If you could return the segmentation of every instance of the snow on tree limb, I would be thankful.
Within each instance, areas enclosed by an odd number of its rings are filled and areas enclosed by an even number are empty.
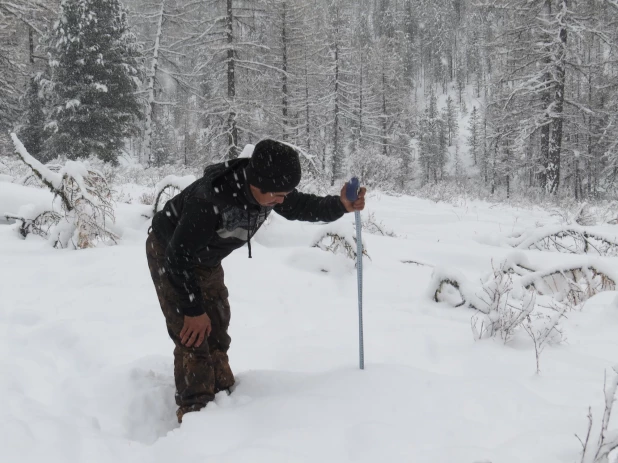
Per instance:
[[[539,356],[543,349],[545,343],[562,341],[563,337],[559,323],[565,313],[601,291],[615,290],[618,274],[611,266],[599,261],[592,261],[587,258],[575,263],[551,267],[540,270],[533,270],[522,254],[512,254],[478,284],[472,284],[462,273],[452,269],[435,269],[429,289],[431,298],[436,302],[446,302],[455,307],[466,306],[479,312],[472,317],[472,328],[475,340],[498,335],[506,342],[511,339],[517,329],[522,327],[534,341],[537,355],[537,373],[539,369]],[[543,298],[543,302],[536,304],[536,297]]]
[[[118,238],[107,226],[115,221],[111,192],[104,177],[99,173],[80,162],[67,161],[57,174],[32,157],[15,134],[11,134],[18,155],[52,192],[61,202],[63,214],[53,211],[44,211],[35,217],[18,218],[22,223],[20,234],[36,233],[53,241],[55,247],[72,247],[81,249],[94,246],[98,242],[108,240],[117,242]]]
[[[600,262],[583,262],[579,264],[564,266],[559,266],[531,273],[522,277],[520,282],[526,289],[533,290],[539,294],[557,296],[561,298],[566,298],[574,304],[578,304],[603,291],[615,290],[618,277],[610,267]]]
[[[183,190],[196,180],[196,177],[193,175],[189,175],[181,177],[174,175],[168,175],[158,182],[155,187],[155,191],[159,191],[168,186],[173,186],[179,189],[179,190]]]
[[[39,179],[54,192],[58,190],[62,181],[62,175],[54,172],[45,167],[43,164],[31,156],[26,149],[15,133],[11,133],[11,136],[16,152],[23,161],[24,163],[28,165]]]
[[[494,270],[494,281],[499,278],[499,273],[503,273],[512,275],[513,284],[519,293],[523,290],[532,291],[540,295],[552,297],[560,301],[566,300],[575,305],[579,304],[602,291],[616,290],[618,279],[618,274],[611,266],[599,261],[591,261],[587,259],[577,263],[550,267],[534,271],[508,259],[500,267],[499,272]],[[464,275],[457,271],[441,269],[436,269],[433,274],[430,289],[432,299],[437,302],[445,301],[457,307],[465,305],[484,313],[488,313],[492,298],[485,297],[490,281],[486,282],[479,287],[470,283]],[[447,285],[459,293],[461,301],[453,301],[452,292],[448,297]]]
[[[335,253],[336,254],[341,253],[351,259],[356,261],[357,257],[357,252],[356,237],[351,228],[344,223],[334,222],[320,227],[313,240],[313,247],[317,247],[323,250]],[[363,243],[362,254],[366,257],[371,259],[366,249],[365,243]]]
[[[155,189],[155,198],[153,206],[153,213],[157,213],[161,208],[161,201],[164,197],[166,202],[167,201],[183,190],[197,179],[195,176],[191,175],[180,177],[173,175],[168,175],[156,184]]]
[[[614,235],[589,230],[583,227],[558,225],[554,226],[543,227],[528,233],[523,234],[510,240],[511,246],[520,249],[532,249],[545,250],[576,254],[588,254],[592,253],[605,256],[613,256],[618,255],[618,238]]]
[[[5,215],[5,219],[13,219],[21,222],[19,229],[20,235],[25,238],[28,234],[32,234],[46,238],[48,237],[49,229],[59,223],[61,219],[61,215],[53,211],[45,211],[32,219],[30,219],[18,216],[9,215]]]
[[[431,292],[429,294],[435,302],[447,302],[457,307],[465,305],[484,313],[490,312],[486,304],[478,298],[475,292],[475,288],[461,272],[444,268],[435,268],[432,274],[432,279],[429,287]],[[453,291],[447,288],[452,287],[461,297],[461,302],[453,302]]]

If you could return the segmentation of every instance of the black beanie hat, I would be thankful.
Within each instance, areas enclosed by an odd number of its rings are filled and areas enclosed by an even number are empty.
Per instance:
[[[266,139],[257,143],[255,147],[248,167],[246,170],[246,176],[249,183],[259,188],[264,192],[287,192],[291,191],[300,183],[301,177],[301,167],[298,153],[295,149],[284,143],[270,139]]]

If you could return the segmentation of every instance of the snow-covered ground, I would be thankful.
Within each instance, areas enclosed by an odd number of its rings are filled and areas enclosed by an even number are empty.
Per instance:
[[[8,463],[131,462],[283,462],[546,463],[579,461],[580,444],[574,435],[586,436],[588,406],[597,420],[603,412],[603,373],[618,362],[618,308],[615,291],[602,293],[587,301],[582,311],[570,312],[563,325],[567,342],[547,347],[541,356],[541,375],[536,374],[535,352],[531,340],[522,335],[506,345],[498,338],[474,341],[471,328],[473,310],[435,302],[428,296],[434,266],[459,272],[474,283],[515,250],[507,245],[509,234],[558,222],[545,211],[471,202],[459,207],[412,198],[370,194],[365,217],[370,212],[398,237],[363,235],[371,261],[364,260],[365,371],[358,370],[356,275],[352,260],[310,246],[323,225],[288,222],[277,216],[257,234],[251,261],[243,247],[223,262],[232,310],[230,359],[238,381],[232,396],[221,394],[203,412],[188,414],[180,428],[175,420],[172,348],[147,268],[144,247],[148,225],[143,206],[119,204],[117,228],[123,239],[118,246],[75,251],[53,249],[39,237],[19,238],[14,225],[0,225],[0,461]],[[0,215],[31,203],[48,201],[43,193],[25,198],[15,185],[0,182]],[[582,257],[537,251],[519,251],[540,268]],[[605,234],[618,235],[618,228],[600,227]],[[353,214],[341,220],[352,232]],[[618,264],[617,258],[603,257],[606,266]]]

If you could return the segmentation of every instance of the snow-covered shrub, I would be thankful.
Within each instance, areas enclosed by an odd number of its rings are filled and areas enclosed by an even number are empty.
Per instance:
[[[371,234],[393,237],[398,237],[393,231],[386,228],[383,223],[377,221],[374,213],[369,213],[366,218],[366,219],[362,221],[362,229],[367,232]]]
[[[25,238],[28,234],[32,234],[46,238],[48,237],[50,228],[57,225],[63,217],[55,211],[44,211],[31,219],[10,215],[6,215],[5,218],[20,221],[19,234]]]
[[[343,236],[333,233],[325,233],[320,240],[314,243],[314,247],[317,247],[325,251],[328,251],[336,254],[340,253],[353,260],[356,260],[357,254],[355,242],[351,242]],[[367,254],[364,250],[362,254]]]
[[[594,422],[591,407],[588,411],[588,428],[584,440],[576,435],[582,446],[582,450],[580,463],[609,463],[609,454],[618,447],[618,430],[609,431],[609,426],[617,389],[618,385],[618,366],[614,366],[613,369],[614,374],[609,383],[607,383],[607,374],[605,374],[604,387],[604,412],[601,420],[598,424]]]
[[[566,225],[577,224],[581,226],[591,226],[597,223],[598,219],[595,213],[588,203],[585,202],[580,204],[579,203],[567,204],[562,207],[555,207],[550,209],[550,213],[552,216],[559,217],[562,223]]]
[[[507,344],[519,330],[529,331],[539,355],[546,343],[560,342],[563,334],[557,324],[566,310],[571,310],[574,306],[570,301],[566,303],[551,302],[551,298],[539,295],[550,302],[543,306],[537,302],[537,293],[524,285],[534,280],[524,280],[531,272],[528,262],[520,255],[515,254],[510,256],[482,280],[479,285],[473,285],[460,272],[435,269],[430,288],[433,299],[437,302],[446,302],[456,307],[466,306],[478,311],[471,317],[471,327],[474,338],[478,340],[493,337],[497,337]],[[561,314],[556,318],[557,313]]]
[[[532,290],[541,295],[550,296],[560,302],[567,301],[573,305],[578,305],[600,292],[616,289],[617,278],[611,268],[607,268],[599,263],[591,264],[587,261],[577,265],[556,267],[529,273],[521,277],[521,283],[527,290]]]
[[[119,181],[123,170],[123,166],[116,166],[111,163],[103,161],[103,160],[95,156],[90,156],[86,161],[87,165],[92,169],[100,173],[106,181],[108,185],[117,185]]]
[[[415,190],[414,194],[421,197],[428,199],[435,202],[442,202],[452,204],[459,201],[461,199],[466,197],[465,192],[462,192],[458,183],[454,182],[440,182],[438,183],[426,183],[420,189]]]
[[[596,225],[598,219],[596,215],[592,209],[591,209],[587,203],[583,203],[579,208],[575,215],[575,223],[581,226],[591,226]]]
[[[445,301],[455,306],[465,305],[487,314],[495,304],[496,297],[502,293],[508,282],[511,287],[512,293],[518,299],[522,299],[525,292],[531,291],[550,300],[577,306],[601,291],[609,291],[617,289],[618,273],[612,267],[601,262],[587,259],[567,265],[549,267],[541,270],[533,269],[522,254],[511,254],[501,265],[482,281],[480,286],[472,284],[459,272],[451,270],[435,269],[430,287],[431,297],[437,302]],[[454,288],[459,294],[459,299],[455,302],[444,297],[444,286]],[[508,275],[508,279],[504,280],[503,274]]]
[[[32,232],[48,238],[58,248],[86,248],[95,246],[99,242],[117,241],[118,237],[106,227],[114,222],[114,212],[111,192],[103,176],[83,163],[69,160],[58,172],[52,171],[31,156],[15,134],[11,134],[18,155],[47,188],[54,193],[58,210],[39,211],[32,217],[18,217],[22,224],[20,231],[23,235]]]
[[[542,352],[547,344],[558,344],[564,341],[564,334],[559,324],[566,312],[572,309],[571,304],[558,304],[552,308],[555,312],[551,314],[536,312],[529,314],[522,326],[524,330],[532,340],[535,348],[536,362],[536,373],[540,374],[540,357]]]
[[[374,150],[361,149],[352,151],[349,158],[349,165],[354,166],[352,170],[358,177],[362,185],[366,186],[370,189],[378,189],[382,191],[395,191],[399,189],[398,180],[402,174],[402,160],[393,156],[387,156]]]
[[[543,227],[510,238],[509,243],[514,247],[520,249],[532,249],[577,254],[595,254],[605,256],[614,256],[618,255],[618,241],[615,236],[607,235],[581,227],[575,226],[565,226],[559,225]]]
[[[445,288],[450,287],[456,289],[460,296],[460,302],[452,305],[457,306],[466,305],[485,314],[489,314],[498,295],[507,288],[512,288],[512,279],[510,275],[521,276],[533,271],[525,256],[521,253],[511,253],[501,264],[499,269],[495,269],[481,281],[481,287],[470,282],[461,272],[451,269],[435,268],[429,288],[432,299],[437,302],[450,302],[444,298]],[[521,290],[516,294],[523,294]],[[509,277],[504,279],[503,274]]]
[[[446,179],[437,183],[429,182],[423,183],[423,185],[413,191],[414,195],[420,197],[436,202],[442,202],[457,206],[465,205],[469,200],[476,199],[492,202],[499,198],[489,194],[485,189],[484,184],[465,178],[459,178],[457,179]]]
[[[504,262],[498,269],[494,268],[492,274],[482,285],[481,290],[477,295],[484,309],[481,314],[474,315],[471,321],[473,333],[475,339],[498,336],[506,343],[511,339],[515,332],[532,312],[535,308],[535,299],[533,294],[525,293],[519,298],[517,293],[513,293],[513,276],[508,269],[508,263]]]
[[[313,246],[336,254],[343,254],[348,258],[356,261],[357,257],[357,248],[356,237],[352,230],[345,226],[345,224],[335,222],[319,228],[320,229],[313,241]],[[364,242],[362,248],[362,253],[365,257],[370,258],[368,254]]]
[[[18,157],[8,156],[3,156],[0,160],[0,174],[12,177],[12,181],[17,183],[21,183],[20,180],[29,173],[29,168],[20,161]]]
[[[192,175],[197,176],[201,175],[204,166],[187,166],[180,164],[168,164],[157,167],[145,167],[140,164],[125,164],[113,168],[113,184],[117,185],[122,184],[134,184],[148,187],[154,189],[161,180],[171,175],[180,176],[185,176]]]
[[[475,294],[476,289],[474,285],[470,283],[464,275],[456,270],[439,268],[434,268],[429,289],[429,296],[436,302],[445,302],[455,307],[465,306],[464,305],[484,313],[488,313],[488,309],[484,303]]]
[[[548,307],[537,303],[537,293],[523,289],[521,281],[523,277],[514,272],[512,264],[507,260],[498,269],[494,269],[491,277],[482,284],[482,293],[477,295],[490,311],[474,315],[471,319],[472,330],[474,338],[478,340],[491,337],[498,337],[506,344],[521,330],[528,334],[534,345],[536,360],[536,371],[540,374],[540,357],[542,352],[547,344],[558,344],[564,341],[564,337],[560,322],[566,312],[575,308],[571,303],[550,302]]]
[[[144,192],[139,198],[140,205],[141,204],[148,205],[152,205],[155,204],[157,196],[154,192]]]
[[[446,302],[455,307],[463,306],[467,302],[462,293],[461,285],[458,280],[454,280],[447,278],[443,278],[438,284],[434,294],[434,300],[437,302]]]
[[[618,225],[618,201],[607,201],[601,206],[601,210],[599,213],[602,222],[615,225]]]

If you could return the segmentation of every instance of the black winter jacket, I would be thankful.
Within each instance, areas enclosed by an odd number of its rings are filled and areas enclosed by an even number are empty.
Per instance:
[[[205,313],[204,301],[193,269],[199,267],[215,267],[234,250],[244,245],[257,231],[273,210],[287,219],[314,222],[329,222],[339,219],[346,211],[338,196],[320,197],[295,191],[287,195],[283,203],[273,207],[263,207],[256,202],[245,178],[244,171],[249,159],[237,159],[229,162],[209,166],[205,169],[204,176],[187,187],[179,194],[167,202],[164,208],[153,217],[152,230],[166,248],[166,272],[179,297],[178,310],[185,315],[196,316]]]

